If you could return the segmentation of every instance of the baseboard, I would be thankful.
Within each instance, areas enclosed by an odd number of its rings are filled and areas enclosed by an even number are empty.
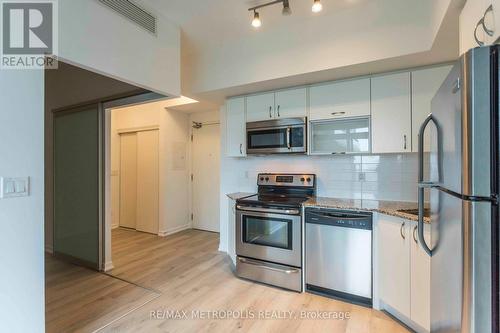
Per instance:
[[[112,261],[108,261],[110,262],[106,262],[104,265],[104,271],[107,272],[113,269],[114,267]]]
[[[48,254],[52,254],[54,253],[52,244],[45,244],[45,252],[50,253]]]
[[[159,231],[157,236],[164,237],[180,232],[191,228],[191,226],[188,222],[188,224],[183,225],[165,230],[166,231]]]

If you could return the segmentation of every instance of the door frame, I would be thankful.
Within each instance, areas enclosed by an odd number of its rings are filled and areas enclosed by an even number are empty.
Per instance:
[[[193,198],[194,194],[194,169],[193,165],[194,157],[193,159],[194,153],[194,131],[202,127],[196,127],[199,126],[203,126],[218,125],[220,129],[221,124],[220,120],[215,121],[207,121],[205,122],[191,121],[192,123],[190,127],[190,140],[189,145],[190,143],[189,154],[189,175],[190,179],[189,190],[189,198],[190,224],[191,228],[196,229],[194,223],[194,202]],[[220,163],[222,160],[222,150],[220,153]],[[202,230],[209,233],[214,231]],[[219,225],[219,235],[221,231],[220,228],[220,222]],[[219,135],[221,139],[221,137],[219,130]],[[196,230],[201,230],[200,228]],[[220,170],[217,171],[220,172]]]

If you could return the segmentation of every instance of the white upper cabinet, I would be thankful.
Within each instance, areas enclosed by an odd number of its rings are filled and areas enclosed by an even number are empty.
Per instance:
[[[275,103],[275,94],[273,92],[269,93],[248,96],[246,99],[247,117],[247,122],[261,121],[266,120],[270,120],[275,117],[274,113]]]
[[[407,72],[375,77],[371,78],[372,98],[371,102],[372,120],[372,153],[394,153],[411,152],[411,108],[410,85],[410,73]]]
[[[416,323],[427,331],[430,331],[430,264],[431,266],[430,258],[424,250],[420,246],[417,233],[418,231],[416,222],[412,222],[411,227],[412,232],[411,243],[411,311],[411,320]],[[424,226],[424,238],[429,245],[430,243],[430,225],[426,224]]]
[[[431,102],[433,98],[451,70],[452,66],[441,66],[443,67],[438,67],[420,70],[412,72],[412,152],[418,152],[418,137],[420,126],[426,118],[431,112]],[[424,140],[424,151],[430,151],[430,128],[428,128],[425,133]]]
[[[245,98],[243,97],[226,100],[226,155],[232,157],[241,157],[246,156],[246,132],[245,109]]]
[[[315,86],[310,88],[310,120],[316,120],[336,118],[341,118],[365,116],[370,116],[370,78],[350,80]]]
[[[293,89],[278,91],[275,94],[275,112],[274,114],[275,118],[305,117],[307,108],[307,99],[306,88],[297,88]]]

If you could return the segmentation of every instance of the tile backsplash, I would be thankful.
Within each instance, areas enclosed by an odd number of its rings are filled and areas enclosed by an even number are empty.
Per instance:
[[[236,158],[224,158],[223,183],[226,193],[239,191],[246,192],[255,192],[257,188],[256,181],[258,173],[265,172],[312,173],[316,174],[318,179],[317,188],[318,196],[342,198],[390,200],[405,201],[417,201],[417,179],[418,173],[417,154],[383,154],[381,155],[313,156],[285,156],[281,155],[248,157],[240,159]]]

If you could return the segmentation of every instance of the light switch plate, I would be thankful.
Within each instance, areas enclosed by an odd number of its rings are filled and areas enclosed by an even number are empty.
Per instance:
[[[0,198],[5,199],[3,198],[8,198],[29,196],[29,177],[0,177]]]

